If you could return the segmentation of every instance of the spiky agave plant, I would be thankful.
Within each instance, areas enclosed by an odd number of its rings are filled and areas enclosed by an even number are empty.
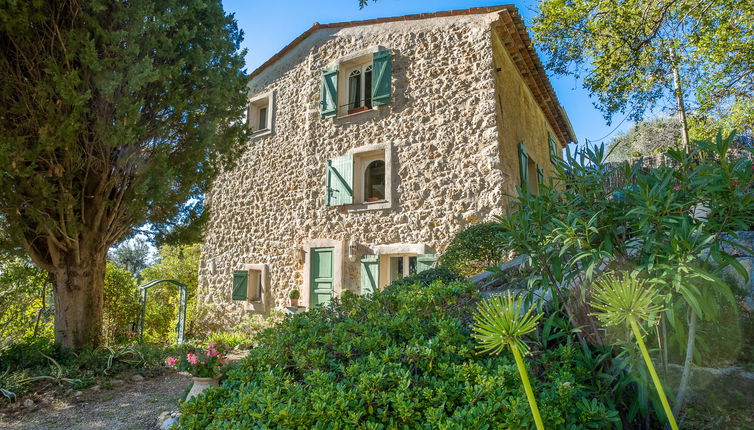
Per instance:
[[[500,354],[507,346],[511,349],[521,378],[537,429],[543,430],[544,427],[523,360],[522,356],[530,350],[521,337],[531,332],[536,328],[536,324],[541,315],[533,315],[531,308],[523,313],[523,302],[519,297],[508,291],[505,296],[496,295],[480,303],[474,315],[473,337],[479,342],[480,353]]]
[[[647,366],[660,399],[670,425],[673,430],[677,430],[678,427],[660,381],[643,340],[643,336],[639,324],[644,321],[652,322],[654,316],[662,312],[663,308],[658,304],[659,292],[643,281],[629,275],[622,277],[616,277],[609,275],[605,275],[596,282],[591,306],[600,311],[593,314],[606,326],[616,326],[627,324],[631,329]]]

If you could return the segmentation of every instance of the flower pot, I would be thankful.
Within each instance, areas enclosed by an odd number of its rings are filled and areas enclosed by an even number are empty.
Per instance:
[[[219,386],[219,382],[220,376],[212,378],[202,377],[192,377],[193,381],[192,387],[186,398],[186,402],[187,401],[203,392],[206,389],[210,387]]]
[[[353,114],[366,111],[370,109],[369,107],[365,106],[360,106],[362,107],[358,107],[350,109],[349,109],[347,113],[350,115],[351,114]]]
[[[292,307],[298,307],[299,299],[290,299],[291,308]]]

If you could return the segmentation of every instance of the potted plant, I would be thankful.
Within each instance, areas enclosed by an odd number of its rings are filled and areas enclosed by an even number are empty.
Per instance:
[[[178,370],[187,372],[192,376],[193,384],[191,389],[186,398],[186,401],[198,395],[206,389],[210,387],[219,385],[219,380],[222,375],[221,370],[223,365],[229,363],[224,353],[217,348],[216,344],[211,342],[208,346],[206,350],[201,349],[188,353],[184,356],[170,357],[166,358],[166,364]]]
[[[298,307],[298,303],[300,298],[300,294],[299,290],[295,289],[290,292],[289,297],[290,299],[290,303],[292,307]]]

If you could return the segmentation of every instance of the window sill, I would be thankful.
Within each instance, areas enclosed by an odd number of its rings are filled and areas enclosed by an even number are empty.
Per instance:
[[[342,114],[335,117],[336,120],[345,120],[363,115],[370,114],[375,114],[377,111],[377,107],[372,107],[372,108],[365,110],[348,114]]]
[[[269,135],[272,133],[272,129],[266,128],[268,129],[264,129],[256,131],[251,134],[251,139],[253,139]]]
[[[391,202],[384,200],[379,200],[381,201],[358,203],[356,204],[346,205],[346,209],[350,212],[359,212],[375,210],[383,210],[392,208]]]

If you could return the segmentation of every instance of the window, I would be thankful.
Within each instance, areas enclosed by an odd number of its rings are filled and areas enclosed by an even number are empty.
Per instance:
[[[348,102],[347,109],[348,114],[356,113],[362,111],[372,108],[371,98],[372,90],[372,73],[373,67],[371,63],[367,65],[362,65],[351,71],[348,78],[347,92],[347,98]]]
[[[534,194],[538,193],[539,185],[544,179],[544,172],[528,154],[524,144],[521,141],[518,145],[520,184],[521,189],[530,192]]]
[[[267,267],[263,264],[248,264],[243,266],[243,270],[237,270],[233,271],[232,295],[232,300],[236,301],[243,302],[243,308],[254,313],[264,313],[267,307],[269,286],[268,281]]]
[[[417,267],[417,255],[403,255],[401,256],[389,256],[389,276],[388,281],[393,282],[406,276],[416,273]]]
[[[321,79],[320,115],[322,119],[338,116],[342,116],[370,110],[375,107],[386,104],[391,102],[392,56],[391,50],[374,47],[364,52],[354,55],[342,60],[336,65],[322,70]]]
[[[385,162],[382,160],[375,160],[368,164],[365,170],[364,185],[365,183],[364,192],[365,202],[373,202],[383,200],[385,199]]]
[[[253,136],[265,135],[271,133],[272,121],[273,94],[271,92],[251,98],[248,111],[248,125],[251,129],[253,133]]]
[[[350,207],[355,210],[364,209],[383,209],[391,207],[392,187],[391,146],[387,144],[376,144],[358,148],[349,154],[328,160],[326,164],[326,193],[325,202],[327,206],[353,205]]]

